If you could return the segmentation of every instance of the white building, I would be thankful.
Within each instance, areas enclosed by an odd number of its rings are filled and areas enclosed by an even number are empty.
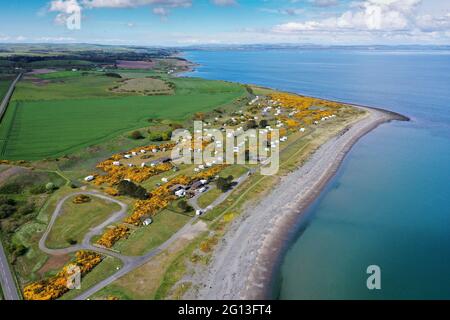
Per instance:
[[[96,178],[92,175],[90,175],[86,177],[83,179],[87,182],[90,182],[94,180]]]
[[[175,192],[175,194],[176,196],[180,198],[184,197],[186,193],[185,189],[181,189]]]

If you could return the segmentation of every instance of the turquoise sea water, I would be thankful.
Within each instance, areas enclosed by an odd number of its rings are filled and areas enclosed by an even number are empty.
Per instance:
[[[411,122],[385,124],[361,139],[351,150],[337,174],[299,222],[294,230],[278,271],[274,278],[273,297],[283,299],[373,299],[450,298],[450,52],[443,50],[367,50],[341,49],[323,50],[302,50],[228,51],[193,51],[186,54],[187,58],[202,65],[192,75],[208,78],[252,83],[310,95],[385,108],[411,117]],[[366,268],[370,265],[380,265],[382,290],[370,292],[366,287]]]

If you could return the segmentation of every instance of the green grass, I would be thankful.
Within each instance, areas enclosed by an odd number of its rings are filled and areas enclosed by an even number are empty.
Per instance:
[[[62,60],[55,59],[51,60],[35,61],[29,63],[29,66],[34,68],[38,68],[59,67],[74,67],[74,68],[79,66],[82,67],[90,66],[94,64],[92,62],[84,60]]]
[[[156,216],[153,223],[149,226],[140,228],[134,231],[127,240],[119,242],[114,248],[115,249],[126,255],[136,256],[144,254],[168,240],[173,234],[187,223],[190,219],[190,217],[167,210],[164,210]]]
[[[75,198],[73,197],[66,201],[62,209],[62,214],[57,218],[53,227],[49,235],[46,243],[49,248],[64,248],[70,246],[67,240],[72,239],[77,241],[77,243],[81,243],[85,235],[89,230],[91,228],[100,224],[112,214],[120,209],[119,205],[95,197],[91,197],[91,201],[83,204],[75,204],[71,201]]]
[[[186,260],[191,256],[193,252],[198,246],[202,239],[205,237],[206,233],[204,233],[200,236],[195,238],[185,249],[181,251],[168,268],[167,268],[159,287],[156,292],[154,299],[157,300],[162,300],[169,297],[168,296],[171,290],[177,282],[181,280],[187,269],[186,264]]]
[[[38,75],[36,77],[47,81],[48,83],[35,84],[32,80],[25,80],[21,81],[17,84],[16,89],[12,98],[13,101],[38,101],[75,99],[98,98],[103,98],[119,96],[121,94],[111,93],[108,89],[116,85],[118,78],[107,77],[103,74],[98,74],[90,73],[87,75],[82,75],[82,72],[64,71]]]
[[[169,96],[131,96],[108,98],[85,99],[53,100],[52,91],[35,86],[30,91],[23,86],[18,89],[2,123],[0,130],[0,141],[7,140],[0,147],[0,158],[32,160],[65,155],[88,146],[103,142],[131,130],[148,126],[148,118],[182,121],[188,119],[196,112],[208,112],[222,105],[228,105],[245,94],[244,88],[237,84],[197,79],[176,79],[177,88],[176,94]],[[37,99],[41,96],[49,101],[16,101],[25,98]],[[80,96],[85,97],[82,88],[78,87],[73,89]],[[59,92],[63,96],[70,96],[76,94]],[[68,92],[72,89],[61,84],[62,88]],[[86,88],[88,96],[90,91]]]
[[[200,207],[204,209],[210,205],[211,205],[213,201],[219,197],[222,193],[223,192],[216,188],[213,188],[198,198],[197,202]]]
[[[0,99],[1,101],[8,90],[11,83],[11,81],[9,80],[4,80],[0,79]]]

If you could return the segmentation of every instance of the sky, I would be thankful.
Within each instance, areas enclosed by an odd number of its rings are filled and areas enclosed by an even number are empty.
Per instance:
[[[18,43],[23,42],[87,43],[137,45],[181,46],[207,44],[270,44],[281,43],[335,45],[400,44],[450,44],[450,0],[52,0],[0,0],[0,42]]]

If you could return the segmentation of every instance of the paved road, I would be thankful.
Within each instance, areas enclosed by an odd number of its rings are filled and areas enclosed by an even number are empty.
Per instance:
[[[85,300],[94,294],[123,276],[148,262],[154,257],[166,249],[183,235],[191,231],[195,222],[200,218],[197,216],[193,217],[190,221],[174,234],[165,242],[158,247],[152,250],[145,255],[136,257],[126,256],[116,252],[103,248],[98,247],[91,244],[92,237],[101,233],[104,228],[110,224],[120,220],[127,214],[127,205],[117,200],[95,192],[78,192],[66,196],[59,201],[52,216],[46,231],[43,235],[39,242],[39,246],[41,250],[49,254],[56,255],[60,255],[82,250],[89,250],[115,257],[121,260],[123,264],[122,268],[112,275],[93,286],[75,298],[74,300]],[[62,249],[51,249],[46,247],[45,242],[57,218],[61,213],[61,209],[64,203],[71,197],[80,194],[85,194],[90,195],[114,202],[121,206],[121,210],[113,214],[105,221],[100,225],[93,228],[87,233],[82,243],[78,245]],[[246,174],[235,180],[236,184],[232,190],[222,194],[219,198],[215,200],[209,208],[213,208],[221,203],[228,197],[230,193],[247,179],[250,175]],[[247,173],[253,173],[257,170],[253,169]],[[194,207],[199,208],[195,200]]]
[[[20,298],[17,292],[17,290],[13,275],[9,267],[9,264],[1,242],[0,240],[0,281],[3,291],[4,296],[6,300],[19,300]],[[0,105],[0,122],[5,112],[7,107],[10,99],[14,90],[15,86],[20,79],[22,75],[20,73],[10,86]]]
[[[191,231],[192,226],[199,217],[194,217],[182,228],[172,235],[172,237],[162,244],[145,255],[136,257],[128,256],[100,247],[91,244],[91,239],[95,236],[101,234],[105,227],[124,218],[127,213],[127,205],[117,200],[96,192],[83,191],[70,194],[59,200],[45,232],[39,242],[39,247],[42,251],[52,255],[62,255],[82,250],[89,250],[106,255],[112,256],[121,260],[123,264],[122,268],[114,274],[100,282],[74,299],[77,300],[84,300],[126,274],[141,266],[166,249],[184,234]],[[89,195],[119,204],[121,206],[121,210],[114,213],[106,220],[101,224],[91,229],[85,236],[81,244],[62,249],[52,249],[47,247],[45,243],[52,228],[57,218],[62,212],[62,207],[67,200],[71,197],[82,194]]]
[[[22,73],[17,76],[17,77],[10,86],[10,87],[3,99],[0,105],[0,121],[1,121],[5,113],[10,99],[14,91],[15,87],[17,83],[20,79],[22,75]]]
[[[1,242],[0,240],[0,281],[2,288],[5,301],[6,300],[20,300],[14,279],[14,278],[9,267],[8,261]]]
[[[62,255],[78,251],[79,250],[89,250],[112,256],[120,259],[123,263],[127,263],[131,258],[122,255],[113,251],[100,247],[95,246],[91,244],[91,240],[95,235],[100,235],[105,227],[124,218],[126,216],[128,207],[126,204],[114,199],[96,192],[81,191],[83,192],[79,192],[70,194],[59,200],[45,232],[39,242],[39,248],[44,252],[51,255]],[[51,249],[46,246],[46,241],[51,230],[56,220],[62,214],[62,207],[67,200],[72,197],[78,195],[83,195],[81,194],[97,197],[112,202],[117,203],[121,208],[121,210],[114,213],[106,220],[99,225],[89,230],[89,231],[85,236],[81,244],[61,249]]]
[[[73,300],[85,300],[94,294],[115,281],[130,272],[143,265],[149,261],[154,257],[166,249],[183,235],[189,233],[194,223],[197,221],[198,217],[194,217],[184,226],[179,230],[169,239],[161,245],[148,253],[144,256],[131,258],[131,260],[122,267],[118,272],[102,281],[90,288],[80,295]]]
[[[198,203],[198,198],[205,194],[206,193],[200,193],[195,195],[195,196],[188,200],[189,205],[190,205],[196,210],[209,211],[213,209],[215,207],[219,205],[226,200],[231,193],[236,189],[244,182],[253,174],[255,173],[257,169],[251,169],[245,174],[234,180],[232,181],[236,184],[231,189],[226,192],[223,193],[217,198],[206,208],[201,208]],[[210,187],[210,189],[206,192],[209,192],[215,187]]]

